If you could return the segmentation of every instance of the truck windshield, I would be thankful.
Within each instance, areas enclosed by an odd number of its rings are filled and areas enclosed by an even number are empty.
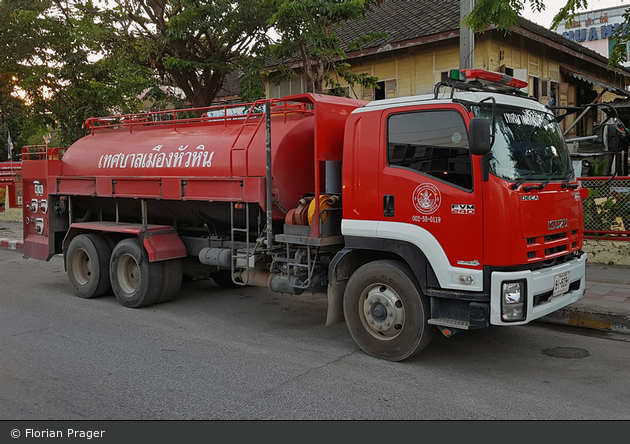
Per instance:
[[[573,180],[574,174],[568,150],[560,128],[555,119],[551,114],[529,109],[515,108],[504,106],[495,106],[495,138],[492,150],[492,159],[490,163],[490,172],[496,176],[511,181],[538,181],[550,179],[557,180]],[[474,111],[476,116],[492,119],[492,106],[475,106]]]

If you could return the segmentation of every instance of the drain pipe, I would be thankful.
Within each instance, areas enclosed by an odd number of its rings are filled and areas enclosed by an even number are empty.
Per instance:
[[[267,250],[270,252],[273,240],[272,219],[272,184],[271,161],[272,157],[271,152],[271,118],[270,101],[265,102],[266,128],[266,179],[267,185],[266,189],[267,211]]]

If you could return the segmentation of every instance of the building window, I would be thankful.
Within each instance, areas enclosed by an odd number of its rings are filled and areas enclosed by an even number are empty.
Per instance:
[[[363,100],[381,100],[385,99],[394,98],[397,96],[397,83],[396,79],[389,79],[387,80],[379,81],[377,84],[377,88],[369,89],[364,89],[363,94]]]
[[[305,85],[302,76],[298,76],[291,79],[287,81],[283,81],[276,85],[272,79],[269,83],[269,98],[280,98],[289,95],[297,94],[305,92]]]
[[[386,98],[385,89],[385,81],[380,81],[382,82],[378,82],[374,92],[374,99],[377,100],[381,100]]]
[[[451,110],[440,110],[394,114],[388,118],[388,135],[387,158],[389,166],[412,169],[466,189],[472,189],[473,183],[471,161],[471,155],[468,147],[467,132],[463,118],[458,112]]]
[[[540,82],[538,77],[530,76],[529,75],[530,95],[538,100],[540,97]]]

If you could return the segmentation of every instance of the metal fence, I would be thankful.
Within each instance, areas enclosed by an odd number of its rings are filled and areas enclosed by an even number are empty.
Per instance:
[[[630,241],[630,177],[615,177],[611,181],[610,177],[584,177],[578,178],[582,187],[589,189],[589,196],[583,201],[584,217],[584,236],[588,239],[605,239]]]

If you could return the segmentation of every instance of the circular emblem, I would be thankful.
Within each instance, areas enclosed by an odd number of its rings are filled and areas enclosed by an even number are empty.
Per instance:
[[[439,189],[435,186],[429,183],[425,183],[418,186],[414,191],[412,199],[414,206],[417,210],[419,212],[423,214],[432,214],[438,209],[441,203],[441,195]]]

